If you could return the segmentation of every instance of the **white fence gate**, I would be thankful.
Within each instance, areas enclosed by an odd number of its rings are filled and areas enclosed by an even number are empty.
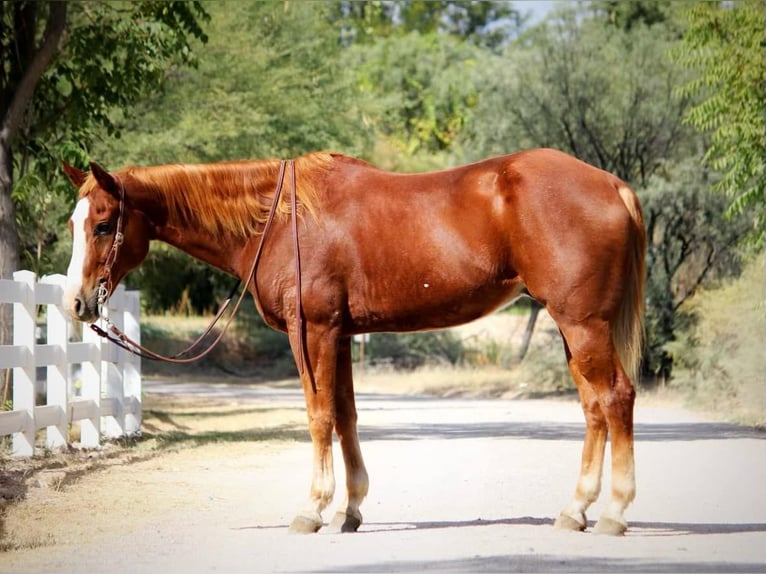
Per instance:
[[[17,271],[13,280],[0,280],[0,303],[14,303],[13,345],[0,345],[0,370],[13,369],[13,410],[0,412],[0,436],[13,434],[13,455],[33,455],[35,450],[35,436],[38,429],[46,428],[45,446],[50,449],[67,445],[70,422],[80,422],[80,445],[87,448],[99,446],[102,434],[108,438],[132,435],[141,429],[141,359],[101,338],[90,329],[75,325],[67,317],[61,305],[65,276],[57,275],[44,277],[37,283],[32,271]],[[109,300],[108,311],[110,319],[132,339],[140,342],[139,315],[139,293],[119,286]],[[38,306],[45,306],[45,330],[38,329]],[[44,386],[45,404],[36,405],[36,394]],[[43,366],[47,372],[38,382],[37,370]],[[75,340],[78,329],[82,331],[81,341]],[[45,343],[37,344],[44,337]],[[6,381],[0,381],[1,389]]]

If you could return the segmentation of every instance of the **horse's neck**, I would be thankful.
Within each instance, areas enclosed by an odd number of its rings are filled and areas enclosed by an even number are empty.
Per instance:
[[[274,186],[276,178],[270,162],[241,162],[236,163],[184,166],[158,166],[137,171],[134,175],[142,187],[146,209],[158,222],[155,227],[157,238],[205,262],[229,272],[236,273],[241,252],[251,238],[259,232],[262,218],[260,214],[268,203],[263,199]]]

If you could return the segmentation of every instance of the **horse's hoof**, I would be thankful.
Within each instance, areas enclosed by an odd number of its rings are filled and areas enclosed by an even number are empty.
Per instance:
[[[561,513],[556,519],[554,525],[555,527],[563,530],[576,531],[584,531],[586,527],[587,522],[584,515],[582,517],[582,522],[566,514]]]
[[[623,522],[602,516],[597,522],[594,528],[594,533],[615,536],[623,536],[627,529],[627,525]]]
[[[298,515],[293,520],[289,528],[289,532],[292,534],[312,534],[317,532],[322,526],[321,516],[320,518],[318,514],[316,517],[312,517],[304,515]]]
[[[357,513],[359,516],[350,515],[343,511],[338,511],[334,516],[328,528],[330,532],[341,533],[356,532],[362,524],[362,519],[361,514]]]

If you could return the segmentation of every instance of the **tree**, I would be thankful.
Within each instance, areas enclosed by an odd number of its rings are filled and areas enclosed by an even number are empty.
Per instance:
[[[627,31],[637,25],[642,25],[650,26],[668,21],[671,9],[664,0],[592,0],[591,5],[597,14],[603,13],[605,18],[614,26]]]
[[[724,176],[715,187],[732,199],[727,211],[729,216],[745,212],[750,214],[752,225],[750,237],[759,248],[766,244],[766,233],[763,202],[766,177],[764,162],[766,155],[766,127],[764,117],[766,106],[766,62],[764,58],[766,11],[761,0],[740,0],[733,2],[696,3],[687,13],[689,26],[674,53],[678,61],[697,72],[695,78],[676,89],[681,96],[701,98],[685,115],[685,122],[710,135],[709,145],[702,161]]]
[[[558,147],[637,186],[643,185],[688,139],[680,120],[687,109],[687,100],[673,97],[673,88],[678,85],[681,70],[665,57],[676,32],[671,25],[637,25],[625,30],[579,9],[564,9],[512,44],[503,55],[485,61],[473,83],[483,87],[463,145],[469,159],[526,147]]]
[[[205,162],[272,157],[290,157],[319,149],[342,149],[351,153],[363,154],[368,144],[369,131],[362,121],[362,113],[354,98],[353,76],[340,60],[342,48],[338,43],[337,30],[328,21],[329,4],[274,1],[267,2],[211,3],[208,7],[211,18],[209,39],[194,69],[177,69],[167,78],[162,90],[141,101],[142,114],[115,120],[122,137],[118,140],[110,139],[93,148],[98,160],[115,168],[131,163],[146,165],[175,162]]]
[[[126,109],[148,90],[158,88],[171,62],[188,63],[192,62],[189,38],[206,39],[198,21],[207,17],[200,3],[166,2],[155,0],[129,3],[51,2],[18,1],[2,3],[0,49],[4,56],[0,73],[0,248],[0,277],[7,278],[18,268],[19,254],[18,212],[24,209],[32,191],[45,194],[57,176],[53,166],[60,158],[85,160],[85,151],[97,125],[114,132],[111,114],[118,108]],[[8,340],[11,324],[9,308],[4,308],[0,337],[3,342]],[[24,184],[15,187],[15,177]]]
[[[712,190],[711,176],[708,171],[699,169],[699,154],[679,162],[660,175],[654,175],[640,193],[647,230],[648,251],[647,256],[648,281],[647,286],[647,342],[644,355],[645,373],[662,382],[669,379],[675,359],[671,343],[675,341],[679,332],[688,329],[697,319],[693,310],[684,305],[701,285],[708,284],[719,278],[738,275],[742,267],[742,261],[737,247],[748,231],[748,220],[740,214],[722,225],[722,215],[725,209],[725,198]]]
[[[16,227],[16,211],[11,195],[13,180],[13,163],[12,146],[22,128],[25,115],[41,77],[50,64],[57,49],[64,30],[66,18],[66,4],[52,1],[47,7],[48,11],[45,28],[40,36],[39,31],[37,6],[30,3],[11,4],[2,2],[2,30],[0,38],[3,53],[9,56],[4,59],[0,76],[0,111],[2,124],[0,128],[0,279],[8,279],[18,267],[18,235]],[[12,315],[11,306],[0,304],[0,344],[8,344],[11,336]]]

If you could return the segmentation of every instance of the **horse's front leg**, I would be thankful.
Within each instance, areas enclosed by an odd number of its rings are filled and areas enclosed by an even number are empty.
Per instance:
[[[362,523],[362,516],[359,507],[367,494],[369,485],[368,476],[362,457],[357,430],[357,414],[355,403],[352,374],[351,339],[347,337],[340,340],[336,373],[336,432],[339,438],[345,464],[346,478],[346,498],[330,523],[330,530],[337,532],[355,532]]]
[[[336,361],[338,349],[338,336],[333,330],[308,324],[306,332],[306,342],[308,357],[301,375],[307,409],[309,430],[313,446],[313,471],[309,499],[291,523],[290,532],[297,533],[315,533],[323,526],[321,513],[332,501],[335,489],[332,448],[332,433],[336,421],[335,388]],[[301,352],[297,332],[289,332],[291,346],[296,357]]]

